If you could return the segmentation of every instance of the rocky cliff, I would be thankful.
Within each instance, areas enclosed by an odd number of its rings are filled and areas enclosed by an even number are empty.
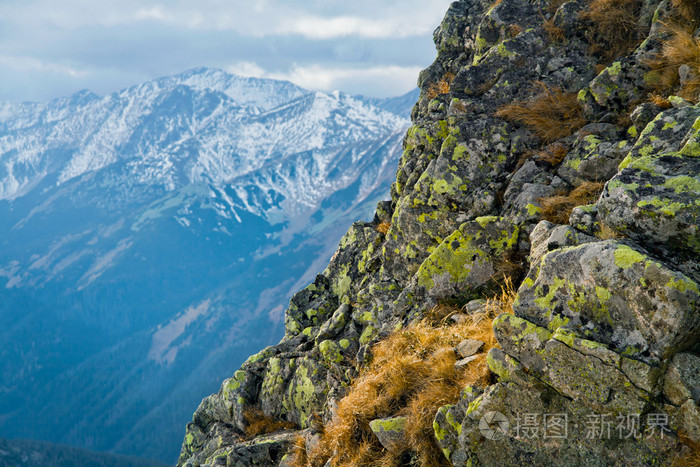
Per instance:
[[[698,221],[700,200],[700,49],[697,2],[683,0],[464,0],[453,3],[434,35],[438,59],[419,76],[420,98],[415,107],[389,202],[379,203],[373,223],[356,223],[348,230],[329,266],[291,300],[286,316],[286,335],[280,343],[252,357],[200,405],[187,429],[179,465],[244,465],[350,463],[337,448],[313,457],[322,434],[338,420],[338,409],[359,378],[366,378],[378,344],[443,307],[451,307],[456,321],[479,312],[498,289],[514,284],[512,311],[494,317],[493,330],[497,343],[481,361],[490,371],[430,414],[430,434],[439,456],[429,460],[409,450],[393,460],[398,464],[507,465],[667,465],[689,459],[700,440],[700,278]],[[407,429],[400,398],[371,425],[386,451]],[[286,430],[256,437],[251,434],[252,411],[278,427]],[[403,330],[404,340],[419,335]]]

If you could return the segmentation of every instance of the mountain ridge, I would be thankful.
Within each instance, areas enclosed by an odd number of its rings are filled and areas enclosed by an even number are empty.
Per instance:
[[[43,104],[15,105],[17,117],[9,118],[9,105],[0,105],[0,261],[0,315],[8,325],[0,332],[3,341],[0,391],[7,395],[0,407],[0,432],[7,437],[38,438],[100,450],[174,460],[180,429],[174,413],[184,421],[191,405],[212,388],[229,363],[281,337],[281,311],[291,286],[316,274],[308,267],[328,258],[348,219],[370,215],[373,204],[387,196],[407,116],[392,114],[359,97],[303,90],[290,83],[234,77],[221,71],[201,68],[138,85],[101,97],[84,91]],[[236,105],[236,82],[248,87]],[[44,335],[35,343],[23,341],[25,335]],[[211,338],[219,343],[216,349],[206,347]]]

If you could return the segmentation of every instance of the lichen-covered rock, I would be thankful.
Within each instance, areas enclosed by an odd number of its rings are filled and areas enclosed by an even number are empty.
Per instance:
[[[700,291],[697,283],[687,276],[668,267],[664,263],[633,247],[615,240],[608,240],[555,250],[544,255],[538,264],[534,265],[520,288],[514,309],[517,315],[551,331],[564,327],[581,337],[603,343],[621,354],[655,365],[696,342],[700,336]]]
[[[250,441],[245,441],[233,446],[226,446],[217,450],[208,457],[201,464],[213,467],[218,466],[265,466],[280,465],[283,458],[298,435],[298,432],[286,432],[284,433],[262,436]],[[187,467],[194,467],[198,465],[197,461],[191,460],[183,465]]]
[[[432,253],[422,263],[410,285],[404,289],[398,298],[395,307],[403,313],[410,316],[413,312],[431,308],[441,302],[467,301],[485,288],[492,285],[505,259],[506,254],[517,249],[519,233],[519,228],[503,218],[491,217],[480,217],[473,221],[465,223],[444,239]]]
[[[661,113],[647,126],[628,155],[620,166],[620,170],[607,184],[597,206],[603,221],[613,229],[652,248],[674,254],[681,261],[689,257],[694,264],[700,250],[700,233],[697,220],[700,216],[700,129],[700,107],[686,107]],[[699,274],[692,265],[688,265],[687,271],[692,274]]]
[[[553,224],[547,221],[542,221],[535,226],[530,235],[530,241],[531,245],[530,252],[530,264],[539,264],[543,256],[549,252],[570,246],[575,246],[596,241],[597,238],[584,234],[570,226],[558,225]]]
[[[402,416],[371,420],[369,424],[370,428],[383,446],[388,449],[395,449],[397,445],[405,441],[405,437],[406,417]]]
[[[579,137],[560,165],[557,174],[572,186],[577,186],[586,181],[595,182],[608,180],[617,173],[619,164],[632,148],[632,144],[625,137],[624,130],[615,125],[607,124],[591,124],[583,128]]]

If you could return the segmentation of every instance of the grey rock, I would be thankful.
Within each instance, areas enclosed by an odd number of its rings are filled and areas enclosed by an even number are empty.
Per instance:
[[[465,339],[458,344],[455,349],[456,353],[463,358],[470,357],[480,352],[485,345],[485,343],[479,340],[471,339]]]

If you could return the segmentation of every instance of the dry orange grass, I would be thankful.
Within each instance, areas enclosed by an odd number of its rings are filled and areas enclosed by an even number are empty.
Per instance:
[[[656,87],[666,92],[670,92],[679,85],[679,68],[684,65],[689,68],[689,79],[679,88],[678,93],[681,97],[693,102],[697,102],[700,95],[700,39],[693,37],[692,29],[679,25],[669,25],[667,28],[671,37],[664,41],[660,55],[647,64],[659,73],[659,81]]]
[[[596,232],[596,237],[602,240],[614,239],[623,237],[623,235],[617,231],[613,229],[605,223],[601,221],[600,228],[598,232]]]
[[[375,228],[376,231],[382,233],[382,234],[386,234],[391,226],[391,222],[384,220],[386,221],[381,221]]]
[[[593,0],[581,14],[582,19],[590,21],[592,26],[589,31],[588,38],[590,45],[590,52],[595,55],[603,57],[607,62],[619,56],[631,52],[641,41],[641,29],[637,23],[639,14],[642,4],[642,0]]]
[[[436,83],[432,83],[428,89],[427,95],[431,99],[433,99],[439,95],[449,94],[451,85],[455,77],[454,73],[448,72]]]
[[[303,435],[298,435],[295,439],[289,452],[290,457],[287,463],[288,467],[304,467],[308,465],[308,457],[307,452],[306,441]]]
[[[568,153],[568,147],[560,143],[555,143],[548,146],[543,150],[536,155],[536,160],[548,163],[553,166],[558,166]]]
[[[687,435],[680,433],[678,435],[681,442],[691,449],[688,453],[680,457],[673,462],[673,467],[696,467],[700,466],[700,443],[692,441]]]
[[[542,218],[556,224],[567,224],[572,211],[575,207],[592,203],[597,199],[602,191],[604,184],[599,182],[584,182],[569,193],[565,195],[557,195],[546,198],[540,198],[539,200],[542,210]]]
[[[481,354],[462,371],[455,367],[457,357],[453,348],[466,337],[485,341],[484,353],[497,344],[492,327],[493,319],[504,310],[512,312],[512,303],[515,293],[511,283],[507,279],[497,300],[490,301],[486,311],[471,315],[455,324],[447,318],[458,309],[447,307],[433,311],[430,317],[395,332],[372,349],[372,361],[352,384],[348,395],[339,402],[334,421],[324,428],[321,443],[313,452],[305,453],[306,459],[296,456],[293,465],[322,466],[333,456],[333,465],[371,466],[405,465],[407,459],[425,466],[449,465],[435,442],[432,423],[439,407],[457,401],[461,390],[468,384],[487,385],[491,377],[486,362],[486,353]],[[396,415],[407,416],[405,440],[390,451],[382,447],[369,427],[371,420]]]
[[[671,4],[675,7],[679,14],[679,19],[694,28],[700,20],[700,3],[695,0],[671,0]]]
[[[542,83],[536,83],[541,87],[542,91],[537,97],[530,101],[510,104],[501,108],[496,115],[507,120],[518,122],[527,126],[541,139],[546,143],[550,143],[556,140],[570,135],[586,124],[575,93],[565,93],[557,88],[549,88]]]
[[[570,0],[550,0],[547,7],[547,10],[552,13],[556,12],[560,6]]]
[[[547,32],[549,37],[553,42],[560,43],[564,42],[565,38],[565,32],[563,28],[557,27],[554,23],[554,17],[551,18],[543,22],[543,29]]]
[[[510,24],[508,28],[508,32],[510,36],[514,38],[515,37],[519,35],[523,30],[523,28],[518,24]]]
[[[667,98],[656,92],[655,92],[649,95],[649,101],[654,104],[663,109],[668,109],[672,107],[672,104],[669,102]]]
[[[245,434],[247,438],[253,438],[260,435],[273,433],[279,431],[287,429],[297,429],[296,425],[290,422],[277,420],[264,414],[260,409],[250,409],[245,411],[243,416],[247,424]]]

